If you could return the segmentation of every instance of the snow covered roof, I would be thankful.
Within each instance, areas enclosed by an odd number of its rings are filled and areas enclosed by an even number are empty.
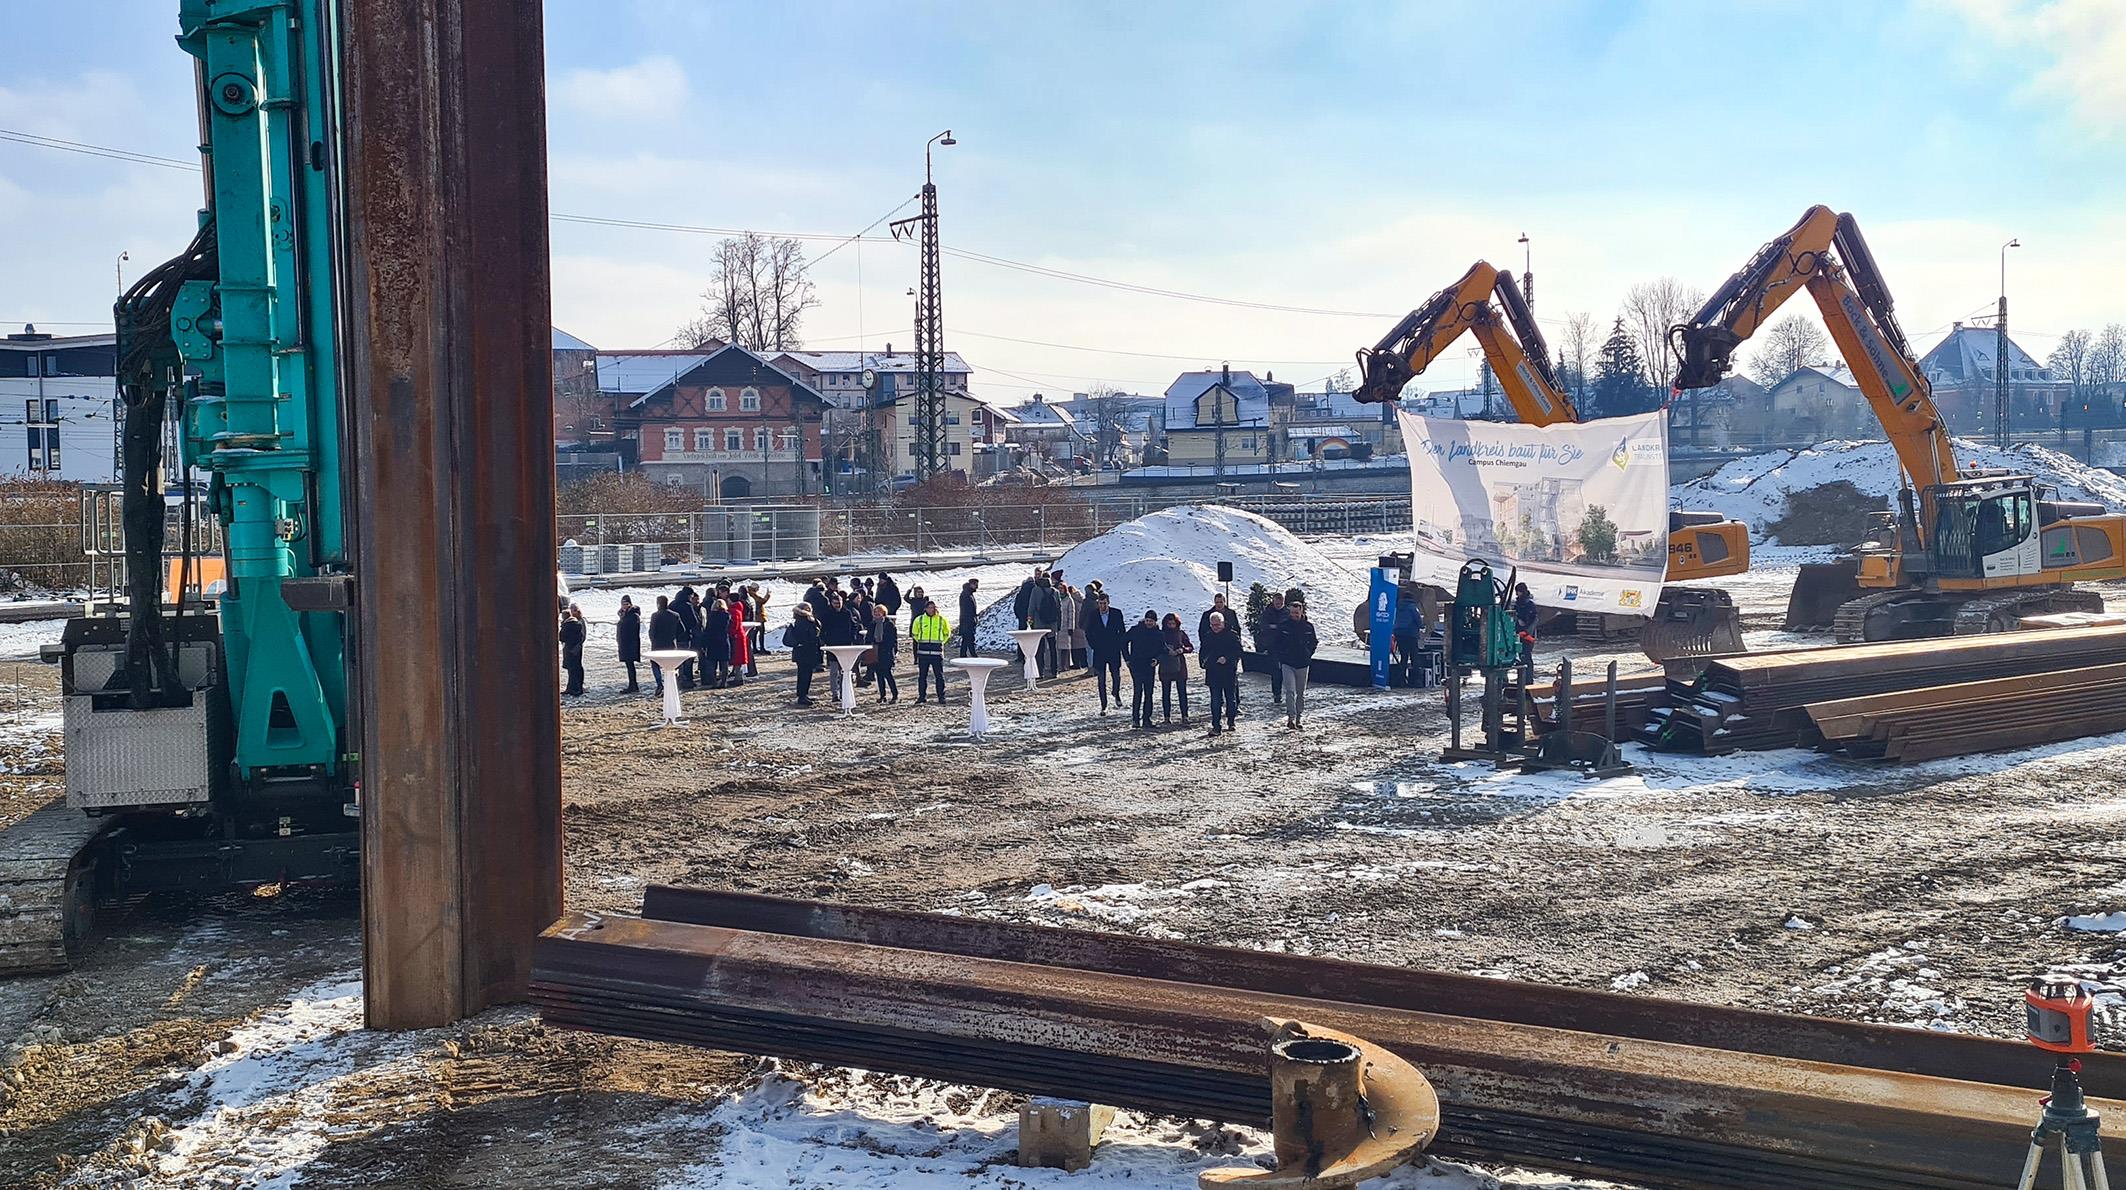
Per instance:
[[[1014,407],[1015,420],[1029,427],[1058,427],[1075,431],[1075,419],[1068,410],[1044,401],[1033,401]]]
[[[918,357],[910,352],[829,351],[825,352],[783,352],[772,358],[779,360],[786,358],[819,372],[859,372],[867,368],[882,372],[913,373],[919,371]],[[940,369],[944,373],[971,373],[971,368],[957,352],[946,351]]]
[[[1350,437],[1355,433],[1351,426],[1342,424],[1330,424],[1328,425],[1295,425],[1289,429],[1289,437],[1298,438]]]
[[[1236,407],[1234,426],[1266,425],[1268,420],[1269,394],[1260,380],[1244,370],[1230,372],[1206,370],[1182,373],[1167,389],[1165,395],[1166,426],[1169,430],[1197,428],[1195,418],[1197,402],[1206,392],[1224,382],[1233,395]]]
[[[596,349],[586,342],[556,327],[552,327],[552,351],[595,351]]]
[[[1296,394],[1294,412],[1296,418],[1330,417],[1370,421],[1381,420],[1384,405],[1359,402],[1352,394],[1332,392],[1305,392]]]
[[[1998,334],[1995,329],[1965,326],[1959,323],[1954,326],[1947,336],[1921,359],[1921,366],[1930,381],[1937,385],[1952,385],[1994,381]],[[2015,343],[2011,335],[2008,341],[2009,379],[2013,382],[2046,383],[2055,381],[2051,373]]]
[[[1841,362],[1834,364],[1827,363],[1802,366],[1776,384],[1773,391],[1782,390],[1795,383],[1816,380],[1827,381],[1844,387],[1857,389],[1856,379],[1848,366]]]
[[[601,352],[597,358],[598,384],[602,392],[636,395],[646,394],[671,381],[710,358],[713,352],[673,351],[658,350],[629,353]]]

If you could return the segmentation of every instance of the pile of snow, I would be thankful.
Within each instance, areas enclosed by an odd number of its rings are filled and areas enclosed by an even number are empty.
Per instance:
[[[2126,932],[2126,910],[2112,912],[2069,916],[2059,919],[2059,924],[2070,931],[2110,933]]]
[[[1233,603],[1242,608],[1250,584],[1258,582],[1272,590],[1304,589],[1325,644],[1347,638],[1350,612],[1367,598],[1367,577],[1330,559],[1321,550],[1260,515],[1220,506],[1180,506],[1138,518],[1071,549],[1053,565],[1080,591],[1097,579],[1128,623],[1134,625],[1146,610],[1178,613],[1193,638],[1199,615],[1224,588],[1217,580],[1217,563],[1226,559],[1234,563]],[[984,648],[1010,648],[1009,630],[1016,627],[1012,606],[1015,586],[996,591],[1001,597],[981,614],[978,640]]]
[[[1890,510],[1902,477],[1896,456],[1888,442],[1827,442],[1802,450],[1774,450],[1731,461],[1709,476],[1672,486],[1672,497],[1681,507],[1714,511],[1749,523],[1754,538],[1764,540],[1770,525],[1786,515],[1788,495],[1844,480],[1878,502],[1879,509]],[[2126,508],[2126,478],[2032,443],[2005,450],[1959,438],[1953,444],[1960,467],[1967,469],[2001,468],[2033,476],[2042,484],[2057,488],[2062,499],[2100,503],[2112,508]]]

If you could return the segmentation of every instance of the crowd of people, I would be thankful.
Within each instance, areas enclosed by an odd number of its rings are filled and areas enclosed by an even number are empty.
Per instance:
[[[1123,672],[1129,677],[1132,730],[1191,724],[1191,657],[1200,678],[1212,736],[1235,730],[1239,712],[1239,682],[1245,625],[1222,593],[1197,615],[1193,636],[1179,611],[1148,609],[1132,624],[1096,579],[1078,589],[1058,570],[1036,570],[1011,595],[1012,616],[1020,629],[1046,629],[1035,651],[1037,673],[1049,679],[1071,670],[1090,670],[1101,716],[1121,707]],[[884,704],[900,701],[898,668],[903,640],[915,664],[918,704],[946,703],[946,656],[976,656],[980,580],[967,578],[957,593],[958,627],[920,584],[904,591],[889,573],[870,578],[827,576],[811,581],[781,638],[796,670],[795,704],[812,707],[814,681],[824,673],[831,696],[845,677],[835,646],[863,646],[850,663],[849,679]],[[718,583],[701,591],[689,583],[670,596],[658,595],[644,625],[643,609],[623,595],[614,628],[618,658],[627,673],[625,692],[639,692],[645,627],[651,654],[684,651],[692,655],[669,675],[652,659],[653,692],[661,695],[668,679],[684,690],[738,686],[759,673],[768,597],[759,584]],[[1320,641],[1303,601],[1272,593],[1253,630],[1255,650],[1267,659],[1272,697],[1291,729],[1301,725],[1310,668]],[[562,618],[561,638],[567,697],[583,695],[585,626],[581,607],[572,603]]]

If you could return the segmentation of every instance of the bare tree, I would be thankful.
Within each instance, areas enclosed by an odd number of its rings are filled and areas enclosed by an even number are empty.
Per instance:
[[[803,247],[795,240],[766,238],[751,232],[720,241],[711,258],[713,271],[700,316],[683,325],[675,337],[691,347],[716,342],[735,343],[755,351],[795,350],[802,346],[801,326],[804,313],[818,304],[813,283],[807,278]]]
[[[1599,345],[1596,325],[1589,313],[1573,312],[1566,316],[1559,349],[1560,370],[1559,381],[1570,390],[1576,407],[1584,405],[1590,369]]]
[[[1341,368],[1324,380],[1324,391],[1328,393],[1347,393],[1353,391],[1354,387],[1352,368]]]
[[[1628,291],[1620,312],[1637,348],[1655,390],[1665,398],[1672,385],[1675,369],[1675,361],[1668,345],[1670,328],[1688,318],[1704,301],[1703,291],[1684,285],[1674,277],[1664,276],[1651,282],[1636,284]]]
[[[2109,393],[2110,387],[2126,381],[2126,328],[2114,322],[2106,326],[2091,351],[2088,369],[2090,386],[2093,391]]]
[[[2074,329],[2064,334],[2047,360],[2047,365],[2058,379],[2064,379],[2070,383],[2070,396],[2076,400],[2086,396],[2089,390],[2089,369],[2093,347],[2091,335],[2086,330]]]
[[[1827,335],[1815,324],[1800,314],[1791,314],[1764,330],[1759,345],[1751,356],[1750,370],[1753,377],[1768,388],[1779,383],[1802,367],[1825,360],[1828,343]]]
[[[1089,427],[1096,458],[1102,467],[1116,467],[1121,446],[1129,432],[1129,412],[1119,389],[1107,384],[1099,384],[1089,392]]]

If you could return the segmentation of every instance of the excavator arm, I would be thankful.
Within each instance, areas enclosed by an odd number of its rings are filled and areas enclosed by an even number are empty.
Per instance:
[[[1894,315],[1892,299],[1854,218],[1820,205],[1811,208],[1791,229],[1764,246],[1705,302],[1691,320],[1670,330],[1670,342],[1678,360],[1677,389],[1711,387],[1731,370],[1734,350],[1767,322],[1783,303],[1805,289],[1815,301],[1826,326],[1896,452],[1911,487],[1922,494],[1959,478],[1948,432],[1931,397],[1931,389]]]
[[[1439,291],[1403,319],[1374,347],[1357,353],[1362,380],[1353,395],[1359,402],[1393,402],[1405,385],[1439,358],[1464,331],[1474,335],[1520,422],[1539,426],[1578,421],[1578,414],[1550,366],[1548,348],[1511,273],[1478,260],[1457,282]]]

